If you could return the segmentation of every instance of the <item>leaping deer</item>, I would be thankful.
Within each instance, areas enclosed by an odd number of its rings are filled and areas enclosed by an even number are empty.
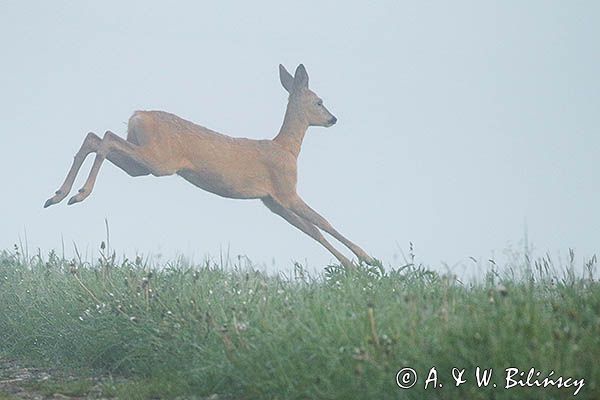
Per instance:
[[[280,64],[279,71],[281,84],[289,93],[289,100],[281,129],[273,140],[255,140],[231,137],[218,133],[169,113],[158,111],[136,111],[129,120],[126,140],[107,130],[102,140],[92,132],[88,133],[75,157],[64,183],[44,205],[45,208],[63,200],[71,190],[76,176],[85,158],[91,153],[97,153],[87,180],[78,193],[69,199],[68,205],[80,202],[89,196],[93,188],[102,163],[107,159],[133,177],[146,175],[163,176],[177,174],[189,182],[205,190],[226,198],[247,199],[259,199],[273,212],[323,245],[348,269],[354,265],[324,238],[319,229],[328,233],[345,245],[362,261],[372,265],[376,261],[359,247],[341,234],[324,218],[305,203],[297,193],[297,160],[305,134],[309,126],[331,127],[338,120],[325,107],[322,100],[308,88],[309,78],[304,66],[300,63],[293,76]]]

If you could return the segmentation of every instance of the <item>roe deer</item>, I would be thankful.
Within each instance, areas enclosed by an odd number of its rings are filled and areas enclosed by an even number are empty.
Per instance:
[[[75,157],[64,183],[46,203],[44,207],[58,203],[66,197],[85,158],[91,153],[97,153],[89,175],[83,187],[68,201],[68,205],[80,202],[89,196],[103,161],[107,159],[133,177],[145,175],[163,176],[177,174],[196,186],[223,197],[241,199],[259,199],[273,212],[323,245],[348,269],[354,265],[324,238],[319,229],[328,233],[345,245],[362,261],[372,264],[376,261],[358,246],[339,233],[329,222],[305,203],[296,192],[297,178],[297,160],[305,134],[309,126],[331,127],[338,120],[325,107],[322,100],[308,88],[309,79],[304,66],[300,63],[293,76],[280,64],[279,71],[281,84],[290,94],[282,126],[277,136],[271,140],[255,140],[229,137],[190,122],[172,114],[160,111],[136,111],[129,120],[126,141],[108,130],[102,139],[93,133],[88,133]]]

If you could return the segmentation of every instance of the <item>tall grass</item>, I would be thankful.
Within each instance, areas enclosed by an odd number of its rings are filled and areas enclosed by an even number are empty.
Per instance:
[[[245,399],[543,399],[572,397],[576,388],[520,387],[505,388],[504,369],[511,367],[527,372],[534,367],[540,381],[553,370],[553,378],[560,376],[585,380],[576,398],[600,399],[600,286],[591,273],[596,259],[589,261],[586,275],[569,272],[560,275],[547,259],[528,261],[508,275],[492,270],[482,282],[467,284],[411,264],[399,269],[364,268],[348,273],[333,265],[319,276],[311,276],[299,265],[288,275],[269,275],[251,268],[225,268],[210,262],[194,267],[179,261],[156,269],[146,266],[142,259],[117,261],[103,249],[99,261],[93,264],[61,259],[55,254],[27,259],[15,251],[0,254],[0,353],[26,362],[119,377],[141,383],[127,397],[199,397],[219,394],[220,398]],[[396,373],[406,366],[418,372],[418,382],[412,389],[400,389],[396,383]],[[474,375],[477,367],[494,370],[492,380],[498,387],[478,387]],[[441,387],[424,389],[425,382],[434,367]],[[465,383],[455,388],[452,368],[465,369]]]

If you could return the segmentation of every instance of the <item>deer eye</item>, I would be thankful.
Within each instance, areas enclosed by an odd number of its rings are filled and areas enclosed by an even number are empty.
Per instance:
[[[322,106],[323,105],[323,101],[322,100],[318,100],[320,101],[316,101],[318,102],[316,103],[318,106]]]

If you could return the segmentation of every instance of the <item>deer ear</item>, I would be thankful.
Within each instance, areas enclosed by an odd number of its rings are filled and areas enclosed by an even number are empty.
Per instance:
[[[304,88],[308,88],[309,77],[303,64],[300,64],[297,68],[295,72],[294,81],[294,90],[296,90]]]
[[[294,78],[285,68],[281,63],[279,66],[279,75],[282,86],[287,90],[285,91],[291,92],[293,88]]]

